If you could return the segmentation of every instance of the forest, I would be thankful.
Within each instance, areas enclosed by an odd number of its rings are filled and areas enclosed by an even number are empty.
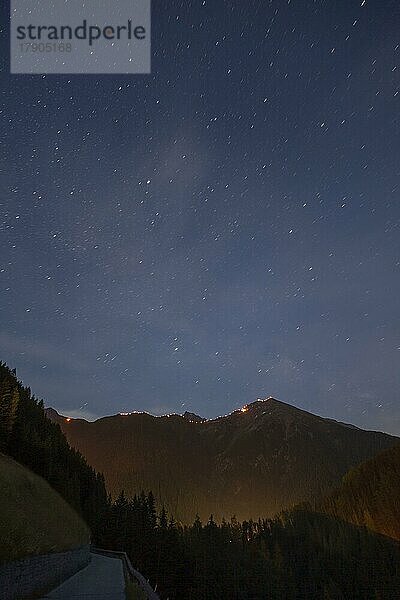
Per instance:
[[[142,493],[129,500],[122,493],[108,508],[103,531],[98,541],[105,548],[127,551],[132,563],[150,580],[162,597],[171,599],[213,600],[224,598],[234,600],[279,599],[392,599],[397,597],[400,586],[400,547],[394,541],[329,516],[300,509],[285,513],[271,520],[246,521],[239,523],[235,518],[217,525],[212,516],[205,525],[198,519],[190,526],[183,526],[167,515],[164,509],[157,511],[152,493]]]

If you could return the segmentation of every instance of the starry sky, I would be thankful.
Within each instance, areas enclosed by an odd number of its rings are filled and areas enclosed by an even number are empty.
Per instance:
[[[399,207],[399,95],[400,12],[397,0],[235,0],[154,0],[152,15],[152,75],[9,76],[8,35],[3,35],[1,58],[0,289],[0,356],[45,403],[68,415],[92,418],[123,411],[144,410],[157,414],[189,410],[211,418],[270,395],[310,411],[365,427],[400,434]]]

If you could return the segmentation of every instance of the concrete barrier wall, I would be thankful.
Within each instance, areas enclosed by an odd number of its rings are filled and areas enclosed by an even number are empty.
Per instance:
[[[86,545],[64,552],[30,557],[16,562],[0,564],[0,600],[20,600],[37,598],[54,588],[78,571],[86,566],[90,561],[90,546]]]
[[[92,546],[92,552],[106,556],[112,557],[119,558],[123,561],[124,568],[124,572],[126,579],[129,579],[139,585],[139,587],[143,590],[147,597],[147,600],[160,600],[159,596],[153,589],[150,584],[140,572],[133,568],[130,561],[128,556],[125,552],[111,551],[99,548]]]

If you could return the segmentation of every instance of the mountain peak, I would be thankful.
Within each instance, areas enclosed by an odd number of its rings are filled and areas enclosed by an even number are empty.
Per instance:
[[[51,407],[47,407],[44,411],[48,419],[56,423],[60,424],[64,423],[68,423],[73,420],[75,420],[70,417],[67,417],[59,414],[56,410]]]
[[[56,410],[51,407],[47,407],[44,411],[48,419],[54,422],[59,423],[64,419]]]
[[[272,397],[268,397],[264,399],[258,399],[245,405],[239,409],[233,412],[251,412],[255,410],[269,408],[284,408],[296,410],[300,410],[295,407],[288,404],[280,401]]]
[[[268,405],[272,405],[289,406],[289,405],[278,400],[271,396],[264,399],[259,398],[248,405],[249,406],[253,406],[255,407],[263,405],[263,406]]]
[[[185,411],[182,417],[190,422],[195,423],[201,423],[205,421],[206,421],[206,419],[196,414],[191,412]]]

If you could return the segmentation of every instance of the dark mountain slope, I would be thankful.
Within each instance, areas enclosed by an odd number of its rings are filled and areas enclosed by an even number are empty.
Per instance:
[[[302,501],[325,495],[336,485],[348,470],[396,443],[398,439],[382,433],[364,431],[357,428],[319,417],[270,398],[264,401],[258,401],[228,415],[211,421],[195,422],[177,415],[156,417],[143,413],[109,417],[90,423],[83,420],[61,419],[60,424],[70,443],[82,453],[93,467],[103,472],[109,489],[115,495],[123,488],[128,496],[143,489],[152,490],[160,502],[165,504],[171,513],[183,521],[191,521],[197,512],[204,520],[212,513],[216,517],[236,515],[240,519],[272,515],[282,509]]]
[[[349,471],[344,477],[341,485],[325,499],[317,505],[317,510],[334,516],[345,521],[358,525],[363,525],[376,532],[400,540],[400,445],[397,445],[382,452],[375,457]]]

